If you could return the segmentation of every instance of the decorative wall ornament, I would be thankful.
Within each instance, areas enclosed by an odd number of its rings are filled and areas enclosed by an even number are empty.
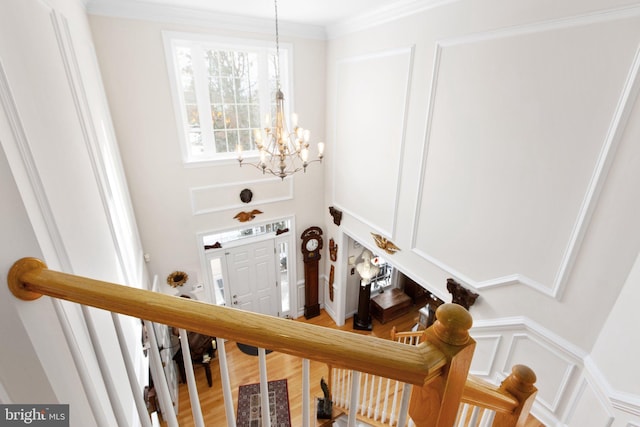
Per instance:
[[[333,222],[338,226],[340,226],[342,217],[342,212],[334,207],[330,205],[329,210],[330,214],[333,218]]]
[[[189,277],[187,273],[182,271],[174,271],[168,275],[167,280],[166,280],[168,285],[174,288],[182,286],[187,282]]]
[[[220,242],[217,242],[211,245],[204,245],[204,249],[206,250],[211,249],[215,249],[222,248],[222,246]]]
[[[452,303],[458,304],[462,306],[468,310],[475,302],[479,295],[465,288],[459,283],[451,278],[447,278],[447,287],[448,291],[452,294]]]
[[[379,234],[371,233],[376,244],[379,248],[384,250],[387,254],[393,254],[400,250],[395,244]]]
[[[234,216],[234,219],[236,219],[241,222],[247,222],[253,220],[257,214],[262,214],[263,212],[259,210],[255,209],[249,212],[240,212]]]
[[[286,228],[282,229],[278,229],[276,232],[276,236],[278,236],[285,233],[289,231],[289,228]]]
[[[334,287],[333,287],[335,276],[335,269],[334,265],[331,265],[330,269],[329,282],[329,295],[330,301],[334,301]]]
[[[331,238],[329,242],[329,249],[330,257],[331,261],[336,262],[337,260],[337,256],[338,246],[335,242],[333,238]]]
[[[239,196],[241,201],[244,203],[248,203],[251,202],[253,195],[252,191],[249,189],[246,188],[241,191]]]

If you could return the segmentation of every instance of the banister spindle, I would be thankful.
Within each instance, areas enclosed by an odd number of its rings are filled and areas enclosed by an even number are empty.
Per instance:
[[[414,386],[410,405],[409,414],[418,427],[449,427],[454,424],[475,347],[475,341],[470,337],[468,332],[472,325],[472,318],[466,309],[460,305],[450,303],[439,306],[436,312],[436,322],[424,332],[426,340],[440,350],[446,356],[447,362],[440,376],[420,387]]]
[[[536,381],[536,375],[532,369],[524,365],[514,365],[512,368],[512,373],[501,383],[500,390],[511,394],[518,400],[519,404],[512,413],[496,413],[494,420],[493,427],[524,427],[537,393],[537,389],[534,385]]]

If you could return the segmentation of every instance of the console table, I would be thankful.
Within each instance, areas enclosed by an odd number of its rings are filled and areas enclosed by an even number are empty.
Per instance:
[[[411,308],[413,304],[412,299],[401,290],[399,289],[393,289],[381,293],[371,299],[371,315],[383,324],[390,320],[394,319],[408,312]]]

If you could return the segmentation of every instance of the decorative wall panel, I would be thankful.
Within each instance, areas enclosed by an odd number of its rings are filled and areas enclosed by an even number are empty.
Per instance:
[[[338,63],[337,89],[335,110],[336,130],[335,140],[334,193],[335,205],[344,211],[369,225],[387,237],[394,235],[398,201],[398,188],[400,184],[400,164],[403,153],[407,102],[411,76],[413,48],[405,48],[376,54],[346,59]]]
[[[512,366],[516,364],[523,364],[532,368],[539,379],[536,385],[538,392],[537,401],[551,411],[555,412],[566,390],[567,385],[575,368],[575,364],[545,342],[537,340],[532,336],[524,334],[514,334],[508,354],[503,369],[503,374],[506,376],[511,373]]]
[[[637,41],[625,34],[632,22],[609,21],[595,22],[590,18],[580,18],[441,41],[436,50],[420,195],[417,203],[413,241],[415,252],[476,288],[517,283],[523,283],[552,296],[558,295],[570,270],[597,199],[598,190],[606,177],[606,170],[632,104],[638,81]]]
[[[602,427],[609,427],[613,422],[614,418],[608,407],[607,403],[598,395],[598,393],[584,377],[577,392],[574,406],[569,416],[569,420],[566,425],[569,427],[581,427],[585,426]]]
[[[478,335],[472,334],[473,339],[476,341],[476,347],[470,370],[470,374],[486,377],[492,374],[494,364],[497,356],[499,347],[501,340],[501,335]]]
[[[287,178],[283,184],[280,178],[264,179],[246,182],[197,187],[190,189],[192,209],[194,215],[203,214],[233,209],[261,204],[265,204],[289,200],[293,199],[293,179]],[[244,204],[240,199],[239,194],[244,188],[249,188],[253,193],[253,197],[250,205]]]

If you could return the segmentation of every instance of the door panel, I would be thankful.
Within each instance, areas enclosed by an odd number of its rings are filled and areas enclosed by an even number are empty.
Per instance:
[[[269,240],[228,249],[225,255],[229,277],[229,290],[231,297],[231,306],[236,308],[269,315],[277,316],[279,308],[278,289],[276,285],[274,245],[273,240]]]

